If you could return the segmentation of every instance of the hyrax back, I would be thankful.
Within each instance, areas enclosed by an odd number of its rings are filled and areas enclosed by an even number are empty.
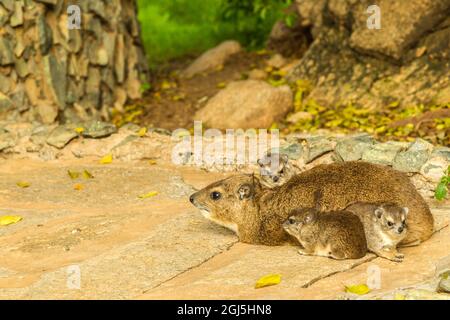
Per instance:
[[[357,215],[363,223],[369,250],[381,257],[398,262],[403,261],[404,255],[397,252],[397,245],[407,236],[407,218],[409,210],[407,207],[403,207],[393,203],[374,203],[358,202],[347,207],[347,210]]]
[[[333,212],[321,212],[316,209],[297,209],[292,212],[292,214],[283,225],[284,229],[292,236],[298,240],[302,247],[298,252],[305,255],[315,255],[329,257],[335,259],[358,259],[363,257],[367,252],[367,245],[363,225],[357,216],[347,211]]]

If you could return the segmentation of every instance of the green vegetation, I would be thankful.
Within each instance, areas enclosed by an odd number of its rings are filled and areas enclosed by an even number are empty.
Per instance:
[[[441,200],[445,199],[448,193],[448,187],[450,184],[450,165],[438,185],[435,191],[435,197],[437,200]]]
[[[304,99],[312,89],[312,85],[306,80],[298,80],[290,85],[295,94],[294,99],[295,112],[301,112],[305,116],[294,123],[278,123],[273,126],[280,128],[284,133],[295,132],[313,132],[319,129],[327,129],[344,133],[357,132],[366,132],[372,134],[380,140],[393,140],[412,141],[418,137],[425,139],[435,144],[446,146],[450,145],[450,118],[446,117],[427,119],[427,121],[418,121],[414,124],[413,117],[421,116],[428,112],[434,112],[438,110],[450,109],[450,103],[442,105],[420,105],[400,107],[398,102],[391,103],[383,108],[375,110],[354,105],[350,103],[343,104],[332,107],[324,107],[312,99]],[[273,85],[283,84],[287,82],[282,79],[268,80]]]
[[[198,54],[227,39],[234,39],[240,41],[242,45],[250,49],[257,49],[262,47],[275,21],[283,17],[290,24],[294,23],[292,16],[285,14],[283,10],[291,4],[292,0],[171,0],[138,0],[140,21],[143,41],[152,66],[159,63],[188,54]]]

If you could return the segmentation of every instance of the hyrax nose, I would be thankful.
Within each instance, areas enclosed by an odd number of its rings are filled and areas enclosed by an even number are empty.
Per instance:
[[[404,227],[402,226],[398,228],[398,233],[402,233],[404,229]]]
[[[189,197],[189,201],[192,203],[194,203],[194,194]]]

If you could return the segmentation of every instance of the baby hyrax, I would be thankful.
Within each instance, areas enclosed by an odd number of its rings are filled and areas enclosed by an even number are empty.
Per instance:
[[[295,175],[295,171],[293,167],[289,164],[289,157],[285,154],[274,153],[268,152],[265,156],[257,161],[259,166],[261,181],[267,187],[271,188],[282,185]],[[278,159],[278,161],[275,160]]]
[[[360,217],[364,227],[369,250],[380,256],[390,260],[399,262],[403,261],[404,255],[397,251],[397,245],[407,236],[407,226],[406,221],[409,209],[389,202],[383,203],[376,203],[356,202],[345,209]]]
[[[303,255],[314,255],[328,257],[335,259],[358,259],[364,257],[367,252],[367,244],[363,226],[359,218],[355,215],[347,211],[333,212],[321,212],[316,208],[306,208],[292,210],[292,215],[284,222],[283,227],[290,235],[296,238],[302,247],[298,252]]]

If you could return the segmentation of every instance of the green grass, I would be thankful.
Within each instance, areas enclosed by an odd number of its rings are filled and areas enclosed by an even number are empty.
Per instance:
[[[264,18],[263,22],[254,14],[243,14],[233,19],[224,19],[220,12],[225,0],[138,0],[139,10],[139,20],[141,25],[142,37],[151,67],[163,62],[189,54],[199,54],[204,51],[227,39],[237,39],[241,44],[250,49],[257,49],[262,46],[274,22],[282,16],[281,5],[279,10],[271,10],[270,14]]]

